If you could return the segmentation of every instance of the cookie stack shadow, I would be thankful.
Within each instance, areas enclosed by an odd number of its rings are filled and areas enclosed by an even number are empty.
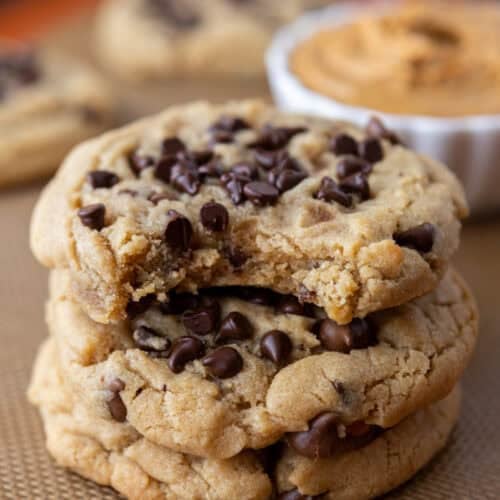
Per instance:
[[[361,499],[379,496],[408,480],[444,447],[458,417],[461,398],[459,380],[474,349],[478,328],[475,301],[459,274],[447,265],[459,242],[460,221],[468,213],[460,184],[445,167],[413,153],[376,119],[363,129],[316,118],[288,115],[254,100],[215,106],[205,103],[183,105],[78,146],[69,156],[42,195],[34,213],[31,233],[33,253],[51,270],[46,317],[50,335],[38,352],[28,397],[40,409],[47,436],[47,449],[59,464],[133,499]]]

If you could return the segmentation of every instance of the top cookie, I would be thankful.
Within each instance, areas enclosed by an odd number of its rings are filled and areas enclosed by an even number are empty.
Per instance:
[[[327,5],[329,0],[211,0],[207,3],[196,0],[110,0],[103,5],[97,19],[97,42],[100,55],[106,65],[125,78],[136,80],[171,76],[199,74],[214,76],[254,76],[264,74],[263,58],[265,50],[275,29],[299,15],[304,9]],[[221,20],[225,21],[223,30],[219,29]]]
[[[168,300],[168,290],[192,291],[208,286],[263,286],[324,308],[328,316],[342,325],[371,312],[404,303],[435,288],[459,242],[460,219],[468,213],[463,193],[455,177],[444,167],[405,148],[373,122],[367,132],[322,119],[284,114],[255,100],[216,106],[200,103],[174,107],[157,116],[136,123],[83,144],[73,152],[43,194],[34,214],[31,237],[34,253],[45,266],[70,268],[74,296],[93,319],[105,323],[125,318],[127,313],[147,305],[151,299]]]

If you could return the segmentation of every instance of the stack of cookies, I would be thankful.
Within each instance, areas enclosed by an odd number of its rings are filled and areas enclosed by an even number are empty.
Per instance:
[[[73,151],[41,197],[32,222],[32,247],[37,258],[51,270],[47,318],[50,334],[39,355],[28,395],[40,409],[47,433],[47,447],[58,463],[134,499],[363,499],[380,495],[410,478],[444,446],[458,416],[460,397],[459,380],[473,350],[477,334],[477,311],[468,288],[448,263],[459,243],[460,221],[468,213],[462,190],[454,176],[443,166],[412,152],[375,118],[364,131],[343,123],[281,113],[257,100],[214,106],[203,102],[180,106],[85,143]]]

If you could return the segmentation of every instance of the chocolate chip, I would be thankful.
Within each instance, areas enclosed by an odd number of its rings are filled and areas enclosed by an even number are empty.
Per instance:
[[[201,186],[201,184],[196,167],[188,162],[183,161],[175,164],[170,171],[170,181],[173,186],[180,191],[193,195],[197,194]]]
[[[295,296],[291,295],[282,295],[277,299],[276,308],[277,311],[284,314],[291,314],[303,316],[311,316],[312,314],[311,308],[309,304],[302,304]]]
[[[192,310],[197,308],[200,304],[201,298],[197,295],[189,293],[174,293],[170,295],[168,302],[161,302],[159,305],[160,309],[163,314],[178,315],[183,313],[188,310]]]
[[[222,320],[217,339],[222,341],[231,340],[244,340],[252,337],[254,329],[247,317],[236,311],[231,312]]]
[[[340,181],[339,185],[342,191],[352,194],[358,195],[362,200],[366,200],[370,198],[370,189],[368,181],[364,173],[359,172],[343,179]]]
[[[94,189],[101,188],[110,188],[116,184],[120,181],[119,177],[115,174],[111,172],[104,170],[95,170],[87,174],[87,179],[89,183]]]
[[[182,318],[185,328],[195,334],[202,335],[206,335],[216,330],[220,317],[220,304],[214,299],[210,298],[206,298],[203,302],[201,306],[191,310],[185,311]]]
[[[210,141],[212,146],[218,143],[227,144],[232,143],[234,140],[234,135],[233,133],[220,130],[216,130],[212,132],[211,141]]]
[[[189,219],[171,210],[173,218],[168,223],[165,232],[165,242],[173,249],[184,251],[190,248],[193,232],[192,226]]]
[[[310,423],[307,431],[288,434],[288,443],[300,454],[313,459],[324,458],[330,457],[335,451],[340,440],[337,433],[337,418],[335,414],[330,412],[325,412],[314,418]]]
[[[351,195],[342,191],[335,181],[329,177],[323,177],[320,184],[320,188],[315,195],[315,198],[327,202],[336,202],[347,208],[352,207],[353,200]]]
[[[369,174],[372,170],[372,165],[360,158],[350,156],[340,160],[337,164],[336,169],[337,175],[340,180],[344,179],[352,175],[360,172],[364,174]]]
[[[351,136],[345,133],[341,133],[332,138],[330,145],[330,149],[334,154],[338,156],[345,155],[349,155],[358,156],[358,144],[356,140]]]
[[[182,152],[186,150],[186,146],[183,141],[182,141],[177,137],[170,137],[163,140],[161,146],[163,155],[168,156],[174,156],[178,153]]]
[[[377,117],[374,116],[370,118],[365,130],[369,136],[387,140],[393,144],[403,144],[401,140],[396,133],[387,129],[382,121]]]
[[[363,436],[367,434],[372,430],[374,426],[372,426],[361,421],[358,421],[351,424],[346,427],[346,434],[351,437],[359,437]]]
[[[202,341],[192,336],[184,336],[175,340],[171,349],[168,361],[168,365],[172,372],[179,373],[183,371],[187,363],[200,358],[205,354],[205,347]]]
[[[214,202],[210,202],[203,205],[200,211],[200,219],[203,226],[210,231],[217,232],[223,232],[227,229],[229,221],[229,215],[227,209],[221,204]]]
[[[268,125],[264,127],[256,141],[250,144],[249,147],[267,151],[275,151],[284,147],[285,147],[294,136],[307,131],[306,127],[275,127]]]
[[[280,330],[273,330],[266,333],[262,338],[260,344],[261,354],[275,363],[281,365],[287,361],[293,349],[293,345],[288,335]]]
[[[429,223],[424,223],[422,224],[407,230],[394,233],[393,238],[399,246],[410,248],[422,253],[426,253],[431,251],[433,247],[435,238],[435,227]]]
[[[164,156],[157,161],[154,166],[154,175],[157,179],[161,180],[166,183],[169,183],[171,179],[171,175],[172,169],[177,162],[176,156]]]
[[[239,179],[232,173],[228,173],[221,176],[221,183],[229,195],[234,205],[239,205],[245,201],[244,188],[244,182]]]
[[[315,500],[313,499],[318,498],[322,495],[314,496],[301,494],[299,490],[296,487],[295,489],[284,492],[280,494],[277,498],[277,500]]]
[[[145,296],[144,296],[137,301],[131,301],[127,304],[126,308],[126,312],[129,318],[133,318],[145,312],[150,308],[153,303],[155,299],[155,294],[150,294]]]
[[[117,378],[118,379],[114,379],[109,383],[107,388],[113,393],[112,397],[106,402],[111,415],[113,419],[119,422],[125,422],[127,417],[127,409],[119,393],[121,391],[125,389],[125,384],[122,380]]]
[[[258,168],[254,165],[250,163],[238,163],[231,168],[231,173],[233,173],[237,178],[242,179],[248,179],[248,181],[257,179],[259,175]]]
[[[169,339],[160,335],[154,330],[146,326],[140,326],[134,330],[133,334],[133,338],[137,346],[141,349],[147,351],[168,351],[171,343]]]
[[[279,195],[279,191],[275,187],[268,183],[263,181],[252,181],[244,186],[243,191],[244,195],[255,205],[260,206],[273,205],[278,199]]]
[[[254,155],[256,160],[259,165],[266,169],[270,169],[277,165],[279,161],[280,156],[287,155],[287,153],[283,151],[269,151],[258,149],[256,149]]]
[[[290,190],[296,186],[306,178],[307,178],[307,174],[304,172],[299,172],[293,170],[285,169],[277,174],[275,178],[273,183],[281,193]],[[271,178],[268,179],[271,181]]]
[[[224,249],[224,253],[227,258],[231,264],[235,269],[241,268],[245,263],[248,259],[248,257],[241,249],[231,244]]]
[[[190,151],[185,150],[179,151],[176,155],[177,159],[183,161],[181,160],[188,161],[194,163],[198,166],[205,165],[213,159],[214,155],[213,151],[209,150]]]
[[[77,214],[81,221],[83,225],[91,229],[99,231],[104,227],[105,221],[105,207],[102,203],[98,203],[85,206],[78,210]]]
[[[198,173],[202,178],[207,177],[219,178],[224,172],[224,169],[219,159],[216,158],[202,165],[198,169]]]
[[[135,151],[129,158],[129,163],[132,170],[137,176],[145,169],[151,167],[156,163],[153,157],[146,155],[141,155]]]
[[[211,375],[220,379],[224,379],[233,377],[239,373],[243,367],[243,360],[240,354],[234,348],[228,347],[223,347],[216,350],[203,358],[202,363],[208,370]]]
[[[328,350],[337,352],[346,353],[350,352],[350,330],[348,325],[339,325],[334,321],[330,319],[325,319],[318,322],[316,326],[319,338],[323,347]]]
[[[349,325],[339,325],[334,321],[330,319],[324,319],[317,323],[313,328],[317,333],[320,340],[324,348],[330,351],[345,353],[349,353],[352,349],[364,349],[377,343],[375,328],[368,320],[355,318]]]
[[[211,131],[221,131],[233,133],[239,132],[239,131],[251,128],[248,122],[243,119],[239,117],[227,115],[222,115],[210,128]]]
[[[376,163],[381,161],[384,157],[384,152],[382,146],[380,142],[377,138],[373,137],[365,140],[361,142],[359,151],[362,158],[371,163]]]

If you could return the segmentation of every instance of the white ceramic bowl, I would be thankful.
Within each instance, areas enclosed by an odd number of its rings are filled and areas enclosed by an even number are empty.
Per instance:
[[[474,213],[492,212],[500,208],[500,115],[482,115],[459,118],[440,118],[416,115],[399,115],[384,113],[366,108],[347,105],[305,87],[301,82],[289,69],[289,57],[296,45],[322,28],[339,26],[351,21],[362,13],[372,12],[379,15],[391,7],[391,1],[379,1],[369,4],[345,2],[317,11],[306,14],[277,33],[267,53],[266,62],[269,81],[276,104],[283,109],[294,112],[314,114],[339,120],[345,120],[364,126],[372,115],[379,116],[388,127],[398,133],[411,147],[424,154],[441,161],[453,169],[464,184],[468,199]]]

